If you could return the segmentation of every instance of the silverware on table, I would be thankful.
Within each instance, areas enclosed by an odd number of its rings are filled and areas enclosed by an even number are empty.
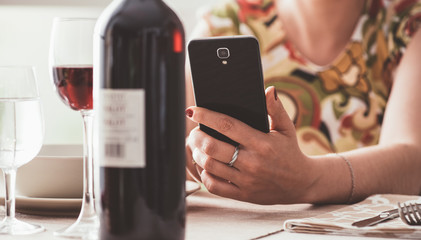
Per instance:
[[[397,218],[398,216],[399,218],[399,210],[397,209],[391,209],[393,210],[389,210],[381,212],[381,213],[374,217],[372,217],[358,221],[352,223],[352,226],[360,227],[364,227],[373,226],[385,221]]]
[[[420,204],[410,203],[406,203],[400,204],[402,203],[398,202],[398,207],[399,215],[403,222],[409,225],[421,225],[421,209],[419,205]]]

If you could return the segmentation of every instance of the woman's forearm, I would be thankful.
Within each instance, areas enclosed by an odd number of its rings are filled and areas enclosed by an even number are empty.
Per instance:
[[[404,194],[419,194],[421,191],[421,161],[419,161],[420,151],[419,147],[415,145],[403,144],[395,144],[391,145],[381,145],[363,148],[347,152],[339,153],[351,162],[354,179],[354,188],[351,201],[354,202],[359,201],[373,194],[387,193]],[[314,187],[308,196],[308,202],[317,203],[347,202],[351,194],[352,184],[352,178],[350,169],[345,160],[334,154],[325,156],[311,157],[315,162],[316,179]]]

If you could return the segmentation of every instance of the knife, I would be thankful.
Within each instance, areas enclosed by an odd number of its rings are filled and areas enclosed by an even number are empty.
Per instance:
[[[379,215],[358,221],[352,223],[352,226],[360,227],[364,227],[373,226],[379,223],[389,220],[399,217],[399,213],[397,208],[395,209],[389,210],[381,212]]]

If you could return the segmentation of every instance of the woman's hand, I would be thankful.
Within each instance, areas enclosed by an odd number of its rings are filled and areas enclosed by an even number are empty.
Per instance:
[[[198,174],[204,170],[198,165],[196,163],[193,158],[192,153],[192,151],[189,145],[188,144],[188,137],[186,140],[186,169],[188,174],[186,174],[188,180],[194,180],[198,182],[201,182],[200,174]]]
[[[214,194],[239,200],[262,204],[309,202],[307,191],[317,180],[317,174],[312,170],[315,162],[300,151],[296,137],[295,128],[278,98],[274,87],[270,87],[266,91],[267,110],[270,117],[270,133],[262,133],[240,121],[223,114],[197,107],[191,107],[186,110],[186,114],[192,121],[206,125],[227,136],[240,144],[238,157],[233,166],[228,166],[235,151],[235,147],[227,143],[215,139],[203,132],[197,127],[192,130],[186,142],[187,154],[191,151],[195,164],[188,163],[190,172],[202,181],[207,189]]]

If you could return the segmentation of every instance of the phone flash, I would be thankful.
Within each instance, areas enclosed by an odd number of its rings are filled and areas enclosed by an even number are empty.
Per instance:
[[[225,65],[228,63],[226,62],[228,61],[224,60],[221,62]]]

